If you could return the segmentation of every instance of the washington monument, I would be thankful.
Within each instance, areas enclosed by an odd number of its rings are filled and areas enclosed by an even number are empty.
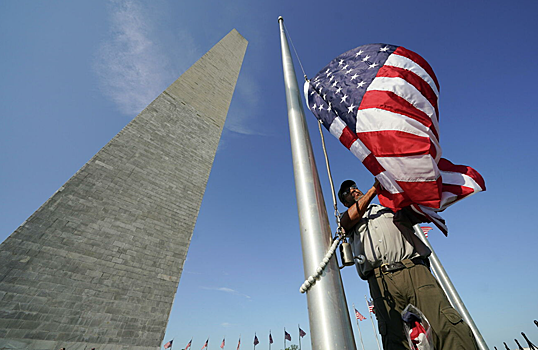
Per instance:
[[[0,245],[0,349],[111,349],[160,349],[197,217],[247,45],[247,41],[234,29],[218,43],[151,103],[90,160],[49,199]]]

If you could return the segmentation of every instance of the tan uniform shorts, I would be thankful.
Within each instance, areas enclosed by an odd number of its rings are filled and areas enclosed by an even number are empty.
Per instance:
[[[407,337],[404,333],[403,322],[400,314],[408,304],[412,304],[421,310],[431,325],[434,345],[436,350],[468,350],[477,349],[477,344],[468,325],[463,320],[459,313],[451,306],[444,292],[427,267],[423,265],[415,265],[409,260],[403,260],[404,264],[409,267],[393,272],[384,273],[376,269],[374,274],[368,280],[370,288],[370,293],[374,301],[375,313],[378,320],[379,331],[382,337],[384,350],[409,349]]]

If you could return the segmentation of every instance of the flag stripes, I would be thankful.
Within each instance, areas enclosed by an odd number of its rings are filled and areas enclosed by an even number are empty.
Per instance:
[[[394,210],[413,205],[415,210],[436,224],[446,234],[446,225],[437,212],[470,194],[485,190],[485,185],[480,175],[473,168],[456,166],[442,158],[442,150],[439,143],[439,83],[430,65],[419,55],[402,47],[383,44],[372,44],[362,46],[348,51],[334,59],[311,80],[305,83],[305,95],[309,108],[328,130],[347,148],[351,151],[380,182],[383,188],[379,196],[381,204]]]

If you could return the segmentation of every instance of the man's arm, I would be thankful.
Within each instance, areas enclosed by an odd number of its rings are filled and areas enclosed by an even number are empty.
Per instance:
[[[345,230],[349,232],[360,220],[363,216],[368,206],[373,199],[376,195],[376,192],[379,187],[379,183],[377,179],[374,184],[367,192],[367,193],[350,207],[348,209],[343,215],[341,219],[341,225]]]

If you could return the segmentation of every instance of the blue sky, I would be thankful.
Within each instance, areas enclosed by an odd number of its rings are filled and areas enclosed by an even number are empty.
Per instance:
[[[462,201],[445,211],[450,233],[447,239],[437,230],[430,232],[430,240],[490,348],[501,348],[503,340],[513,347],[522,330],[537,344],[538,332],[532,321],[538,318],[535,211],[532,207],[535,198],[538,151],[534,135],[538,45],[537,3],[533,1],[446,2],[402,1],[227,1],[198,0],[194,1],[0,1],[0,167],[0,242],[6,238],[143,108],[234,27],[250,42],[197,222],[164,341],[174,338],[179,349],[193,337],[193,349],[200,348],[210,336],[210,349],[217,349],[225,336],[228,349],[235,348],[240,335],[244,349],[252,346],[255,331],[260,339],[258,350],[268,349],[268,332],[272,330],[275,350],[283,348],[283,328],[288,329],[297,345],[297,325],[309,333],[306,297],[297,291],[304,280],[280,51],[277,17],[282,15],[308,76],[312,77],[334,57],[359,45],[381,42],[403,46],[422,55],[432,66],[441,84],[440,117],[442,155],[455,163],[474,166],[486,179],[487,191]],[[372,176],[336,139],[325,134],[335,183],[353,177],[363,189],[373,184]],[[348,301],[366,315],[364,295],[368,294],[367,284],[359,279],[352,267],[341,271]],[[330,216],[332,203],[314,116],[306,114]],[[360,324],[367,350],[377,348],[369,319]],[[310,350],[309,334],[301,342],[304,350]]]

